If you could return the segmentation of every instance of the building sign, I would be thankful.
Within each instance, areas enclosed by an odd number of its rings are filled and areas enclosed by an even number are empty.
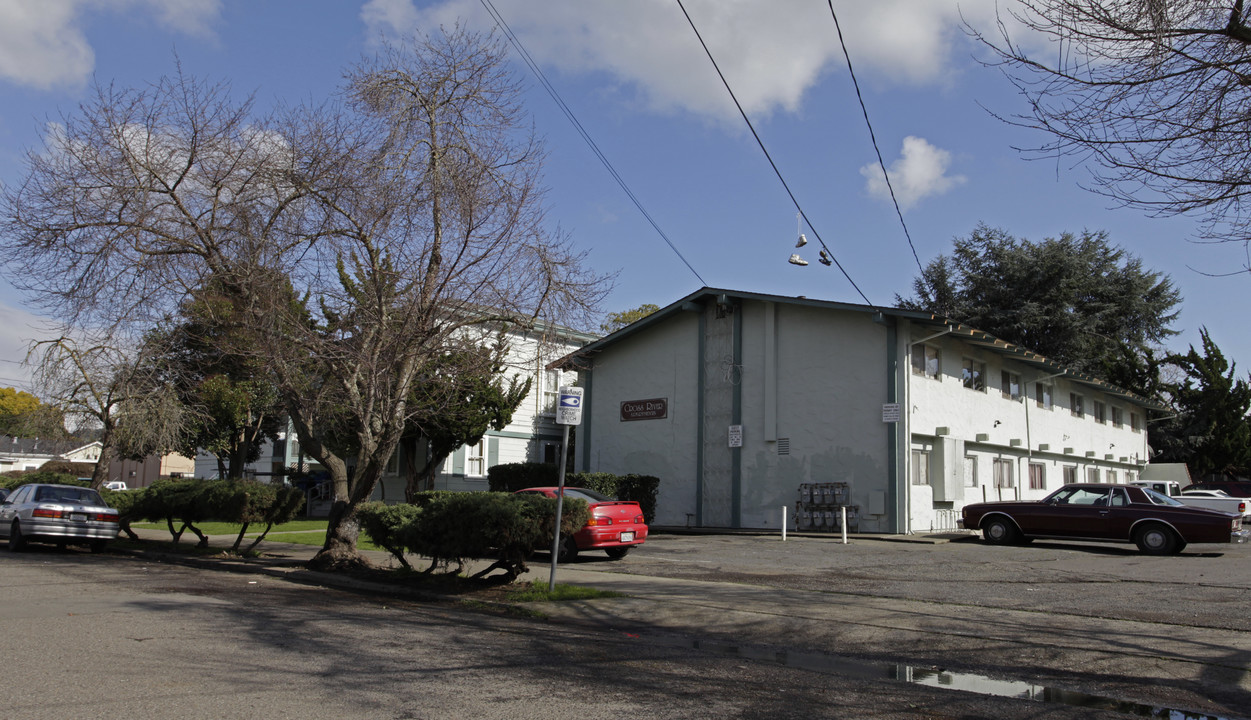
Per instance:
[[[743,425],[730,425],[728,433],[728,447],[733,448],[739,448],[743,447]]]
[[[898,403],[887,403],[882,405],[882,421],[885,423],[894,423],[901,421],[901,405]]]
[[[644,400],[627,401],[621,402],[621,421],[664,419],[667,418],[667,398],[657,398]]]

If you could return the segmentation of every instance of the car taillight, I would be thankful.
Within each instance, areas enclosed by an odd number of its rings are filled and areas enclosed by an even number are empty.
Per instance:
[[[612,518],[608,517],[602,517],[592,516],[588,521],[587,526],[605,526],[614,524]]]
[[[637,524],[644,524],[645,522],[644,516],[640,514],[634,518],[634,523]]]
[[[32,512],[32,516],[40,518],[61,519],[66,515],[63,511],[44,508],[35,508]]]
[[[118,522],[118,515],[115,513],[100,513],[93,516],[93,520],[104,522]]]
[[[1238,511],[1241,513],[1245,513],[1246,511],[1246,503],[1241,501],[1238,507]]]

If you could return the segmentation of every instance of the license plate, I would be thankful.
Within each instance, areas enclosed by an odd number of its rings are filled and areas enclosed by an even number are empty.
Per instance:
[[[635,533],[631,531],[629,532],[622,532],[620,538],[620,542],[629,542],[634,541]]]
[[[71,513],[70,517],[71,521],[78,522],[86,522],[88,518],[86,514],[80,513]]]

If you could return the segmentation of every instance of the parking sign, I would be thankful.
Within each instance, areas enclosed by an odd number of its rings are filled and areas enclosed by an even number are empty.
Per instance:
[[[559,403],[557,408],[556,423],[563,425],[579,425],[581,421],[583,392],[582,388],[570,386],[560,386],[559,391]]]

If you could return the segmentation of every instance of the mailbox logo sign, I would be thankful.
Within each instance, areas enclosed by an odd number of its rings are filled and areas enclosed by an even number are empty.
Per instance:
[[[562,386],[559,390],[559,400],[556,420],[559,425],[580,425],[582,410],[583,388],[568,386]]]

